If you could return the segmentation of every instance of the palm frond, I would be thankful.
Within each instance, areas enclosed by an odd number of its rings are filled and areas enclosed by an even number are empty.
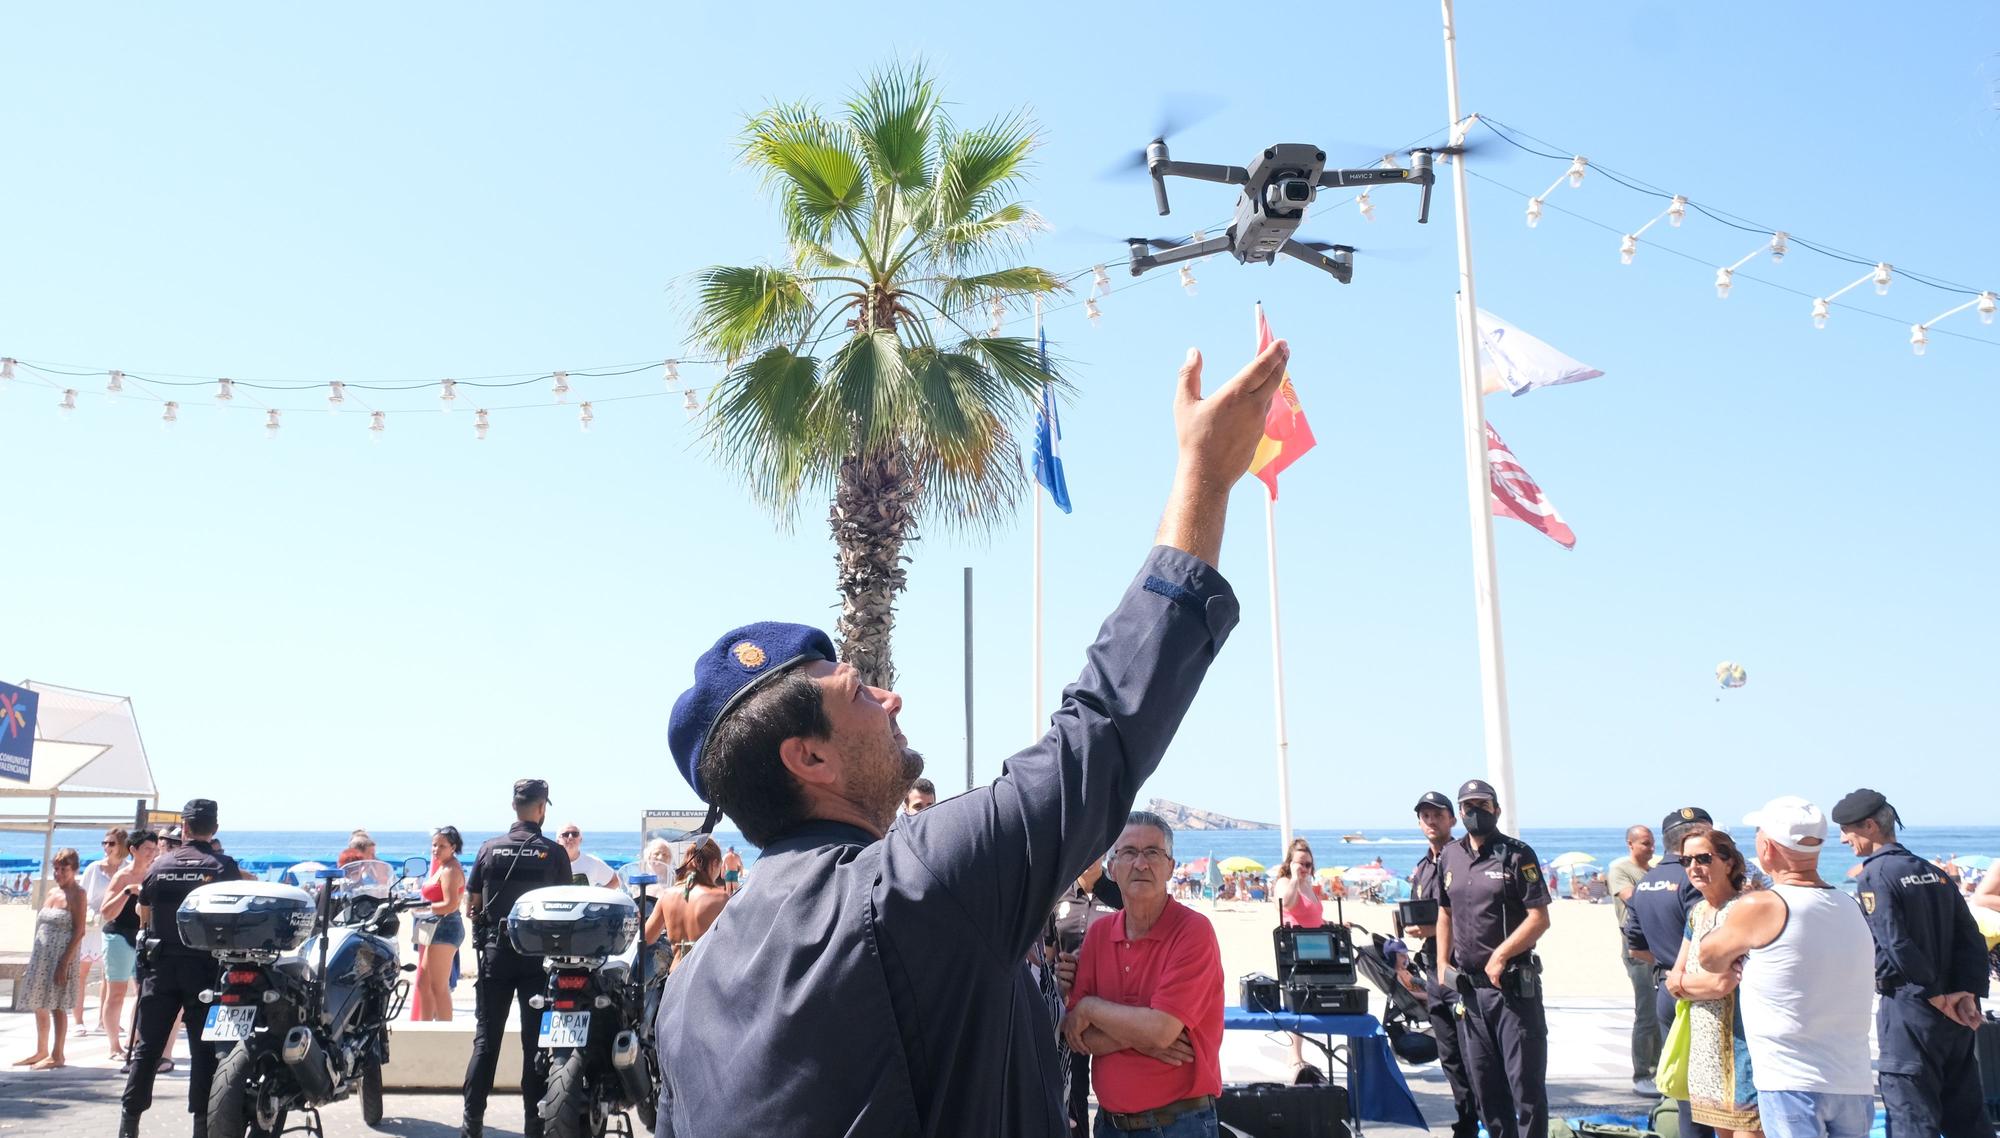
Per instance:
[[[755,499],[789,526],[804,493],[825,487],[844,448],[836,426],[825,416],[819,381],[819,360],[776,347],[739,365],[714,389],[706,415],[705,434],[718,460],[738,473]]]
[[[812,326],[817,306],[814,286],[793,271],[771,266],[715,266],[696,273],[697,301],[692,337],[700,346],[727,357],[744,356],[759,348],[801,336]]]
[[[929,184],[934,158],[933,133],[940,101],[935,82],[921,63],[891,66],[875,72],[847,103],[847,117],[862,154],[866,157],[874,184],[902,191],[918,191]]]
[[[1023,114],[1000,117],[982,126],[950,134],[942,141],[941,154],[929,203],[933,227],[943,228],[993,211],[993,200],[985,197],[990,191],[1014,189],[1024,179],[1028,156],[1036,146],[1037,136],[1032,122]]]
[[[1004,297],[1044,295],[1067,291],[1067,284],[1045,269],[1029,266],[1017,266],[966,276],[951,276],[931,278],[927,282],[934,291],[941,305],[948,310],[985,300],[998,293]]]
[[[795,105],[774,108],[750,119],[742,140],[743,161],[761,174],[767,186],[777,190],[785,213],[789,234],[795,239],[826,241],[842,228],[855,233],[864,222],[871,186],[865,157],[845,124],[829,122],[808,106]]]

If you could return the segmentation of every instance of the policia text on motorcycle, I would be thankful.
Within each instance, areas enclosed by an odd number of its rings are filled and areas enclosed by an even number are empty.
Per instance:
[[[1442,848],[1437,861],[1442,874],[1437,935],[1443,982],[1456,988],[1461,999],[1459,1025],[1461,1049],[1479,1113],[1490,1138],[1542,1138],[1548,1131],[1546,1076],[1548,1049],[1539,962],[1532,949],[1548,928],[1550,895],[1532,847],[1497,830],[1501,806],[1490,784],[1471,779],[1457,793],[1467,836]]]
[[[464,1084],[463,1136],[480,1138],[510,1004],[519,1006],[525,1136],[538,1138],[545,1128],[537,1108],[545,1089],[546,1072],[537,1060],[539,1015],[529,1003],[544,990],[543,958],[517,953],[506,933],[505,922],[516,901],[531,889],[571,883],[572,868],[564,848],[541,833],[549,801],[548,784],[542,779],[521,779],[514,784],[513,799],[516,821],[506,834],[483,843],[468,875],[466,890],[478,963],[475,1036]]]
[[[1890,1138],[1991,1138],[1995,1130],[1985,1114],[1975,1042],[1989,983],[1986,947],[1970,910],[1945,874],[1895,841],[1900,818],[1881,793],[1864,787],[1843,798],[1831,811],[1843,839],[1863,861],[1856,890],[1874,939],[1877,992],[1878,1080]]]
[[[217,881],[237,880],[243,876],[234,859],[216,852],[212,844],[218,825],[218,806],[212,799],[193,799],[186,804],[181,817],[185,844],[157,857],[138,889],[139,917],[146,934],[140,954],[136,1041],[132,1048],[132,1065],[122,1102],[119,1138],[138,1138],[141,1117],[151,1105],[157,1065],[179,1014],[189,1035],[189,1103],[195,1138],[204,1138],[209,1094],[218,1059],[201,1035],[207,1010],[197,995],[214,984],[214,960],[208,953],[187,947],[180,935],[176,916],[182,900],[197,887]]]

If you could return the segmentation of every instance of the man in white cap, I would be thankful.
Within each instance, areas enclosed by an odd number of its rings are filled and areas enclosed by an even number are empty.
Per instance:
[[[1756,827],[1756,856],[1773,878],[1771,889],[1747,892],[1731,904],[1727,919],[1699,942],[1700,965],[1712,973],[1742,967],[1738,998],[1763,1125],[1768,1138],[1865,1138],[1872,1124],[1874,1085],[1869,1042],[1874,984],[1873,941],[1859,904],[1820,877],[1817,860],[1826,843],[1826,818],[1817,806],[1800,797],[1776,797],[1744,821]]]

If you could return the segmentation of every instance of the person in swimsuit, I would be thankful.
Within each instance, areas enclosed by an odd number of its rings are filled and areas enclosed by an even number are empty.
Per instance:
[[[646,924],[645,939],[650,945],[664,934],[668,939],[671,951],[669,970],[677,967],[720,914],[730,894],[718,877],[723,855],[711,837],[704,835],[696,840],[680,863],[675,878],[677,890],[668,892],[654,909]]]
[[[1296,836],[1287,851],[1287,856],[1275,873],[1273,894],[1279,908],[1281,924],[1301,928],[1320,928],[1324,923],[1323,903],[1315,874],[1314,856],[1307,840]],[[1293,1033],[1290,1037],[1290,1051],[1295,1073],[1305,1066],[1301,1037]]]
[[[418,973],[418,1020],[447,1022],[452,1019],[450,976],[454,960],[465,939],[466,927],[460,909],[465,891],[465,876],[459,857],[464,842],[455,827],[445,826],[434,832],[431,843],[432,855],[431,870],[421,891],[422,898],[431,903],[429,911],[418,920],[431,931]]]
[[[734,893],[740,886],[743,869],[743,863],[735,847],[731,846],[723,856],[722,867],[724,872],[723,883],[727,892]]]
[[[110,877],[99,911],[105,930],[106,991],[100,1017],[109,1042],[109,1058],[124,1059],[124,1047],[120,1034],[125,1025],[124,1004],[136,981],[137,945],[140,929],[137,898],[140,886],[161,846],[155,832],[141,829],[129,835],[130,858]]]

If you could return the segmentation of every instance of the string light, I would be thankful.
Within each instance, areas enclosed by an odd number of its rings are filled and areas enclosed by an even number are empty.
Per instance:
[[[448,378],[441,381],[441,388],[440,399],[443,411],[448,413],[452,410],[457,397],[455,387],[457,382]]]
[[[1788,234],[1782,230],[1774,233],[1770,243],[1771,257],[1774,264],[1782,262],[1788,250]]]
[[[1621,264],[1629,265],[1633,262],[1636,251],[1636,235],[1627,234],[1622,237],[1620,251]]]
[[[369,428],[373,440],[379,441],[386,429],[386,412],[379,410],[370,411],[371,422]]]
[[[1886,263],[1878,263],[1872,277],[1877,296],[1884,296],[1888,295],[1891,282],[1892,267]]]
[[[1920,357],[1926,354],[1928,340],[1926,327],[1922,324],[1916,324],[1911,327],[1910,343],[1914,354]]]
[[[76,409],[76,401],[77,391],[73,389],[64,389],[61,402],[59,404],[59,410],[64,413],[65,417]]]
[[[214,398],[219,401],[230,401],[234,399],[233,388],[233,380],[221,377],[218,381],[218,390]]]
[[[1179,282],[1186,293],[1190,296],[1197,296],[1197,283],[1189,266],[1182,264],[1179,269]]]
[[[1733,273],[1754,258],[1769,249],[1774,263],[1781,262],[1786,250],[1787,235],[1781,231],[1773,234],[1768,244],[1761,244],[1729,266],[1717,269],[1716,284],[1718,298],[1727,300],[1733,282]]]
[[[1004,303],[999,295],[995,294],[990,300],[989,309],[990,322],[989,327],[989,336],[997,336],[1001,330],[1005,315]]]
[[[1093,291],[1091,299],[1095,298],[1101,291],[1101,295],[1108,295],[1112,290],[1112,282],[1103,263],[1092,266],[1093,278]]]
[[[581,404],[579,419],[581,432],[587,433],[591,430],[591,426],[594,420],[594,415],[591,403],[586,401]]]
[[[477,441],[484,441],[487,437],[489,426],[489,412],[485,409],[478,409],[475,414],[475,435]]]
[[[1374,222],[1374,205],[1370,199],[1368,191],[1361,191],[1356,200],[1359,211],[1364,221]]]
[[[1992,325],[1995,319],[1996,307],[1996,294],[1990,290],[1982,293],[1976,301],[1980,322],[1984,325]]]
[[[1662,219],[1668,219],[1673,226],[1679,227],[1681,218],[1685,213],[1687,199],[1680,195],[1674,195],[1667,209],[1633,232],[1623,235],[1620,248],[1621,264],[1631,265],[1636,252],[1637,240]]]
[[[1084,306],[1085,314],[1091,325],[1095,327],[1100,325],[1101,313],[1094,298],[1086,298]]]
[[[109,373],[106,389],[108,394],[115,399],[124,390],[123,381],[124,372],[112,369]]]
[[[333,381],[329,383],[330,393],[327,400],[330,412],[337,411],[339,407],[345,400],[344,390],[345,384],[340,381]]]
[[[669,359],[664,362],[663,373],[664,383],[670,392],[674,390],[680,382],[680,377],[678,369],[678,361],[674,359]]]
[[[1581,187],[1588,165],[1588,159],[1583,156],[1575,156],[1565,175],[1572,189]]]
[[[1872,281],[1876,283],[1878,293],[1886,293],[1889,268],[1888,264],[1878,264],[1870,273],[1861,277],[1824,297],[1815,299],[1813,306],[1813,320],[1815,329],[1824,329],[1830,316],[1830,303],[1844,294],[1861,285]]]
[[[13,357],[0,358],[0,381],[9,381],[15,379],[15,367],[17,362]]]
[[[1813,303],[1813,309],[1812,316],[1815,329],[1825,329],[1829,318],[1829,301],[1824,298],[1816,298]]]
[[[1928,344],[1928,327],[1970,308],[1975,308],[1982,324],[1993,324],[1996,308],[2000,308],[2000,300],[1993,291],[1983,291],[1974,298],[1952,308],[1925,322],[1912,326],[1910,342],[1914,353],[1919,356],[1924,355]]]
[[[1538,227],[1542,214],[1542,199],[1537,197],[1531,197],[1528,202],[1526,212],[1526,224],[1530,229]]]
[[[267,420],[265,426],[267,439],[276,439],[280,427],[280,421],[281,413],[279,409],[269,408],[267,412]]]
[[[552,392],[558,403],[566,403],[570,389],[567,379],[567,372],[557,371],[553,375],[553,381]]]
[[[1718,299],[1727,300],[1733,285],[1733,269],[1728,267],[1717,268],[1715,284]]]
[[[1671,227],[1680,228],[1686,214],[1687,200],[1684,195],[1673,195],[1668,211],[1668,215]]]
[[[689,387],[684,393],[683,408],[691,417],[700,411],[700,403],[693,388]]]
[[[179,404],[173,401],[169,401],[164,404],[162,419],[164,424],[171,425],[177,421]]]

